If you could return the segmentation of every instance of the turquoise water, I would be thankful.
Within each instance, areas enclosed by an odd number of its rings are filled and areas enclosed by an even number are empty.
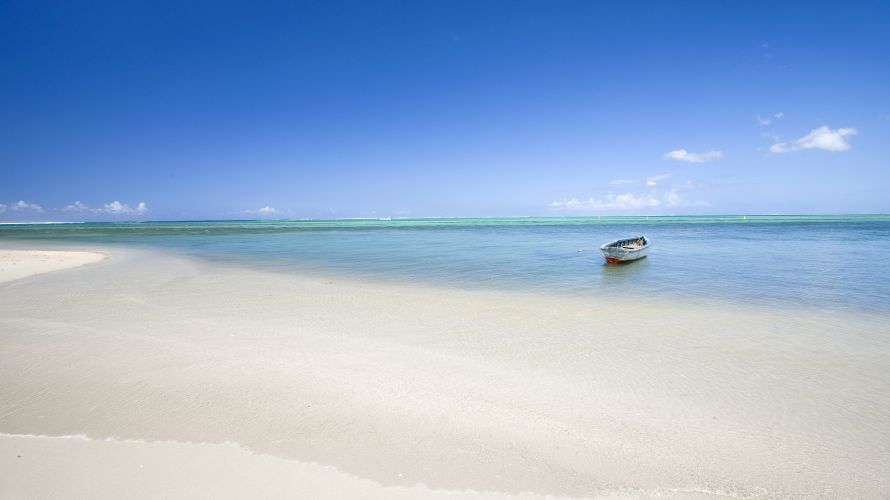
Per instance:
[[[299,221],[232,221],[0,225],[0,241],[38,240],[42,245],[67,242],[158,247],[200,257],[286,271],[305,269],[344,272],[370,277],[417,281],[461,287],[553,292],[592,297],[641,294],[650,297],[702,301],[730,301],[769,305],[808,306],[819,308],[890,311],[890,215],[866,216],[786,216],[514,218]],[[645,233],[653,242],[649,259],[618,266],[604,264],[597,246],[613,239]]]

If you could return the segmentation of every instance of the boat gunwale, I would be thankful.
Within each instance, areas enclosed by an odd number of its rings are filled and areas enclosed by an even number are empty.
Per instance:
[[[601,251],[611,248],[624,250],[626,252],[638,252],[649,247],[651,243],[649,239],[643,235],[632,238],[628,238],[618,239],[604,244],[599,247]],[[623,249],[622,246],[626,243],[636,242],[641,239],[645,242],[641,247],[633,249]]]

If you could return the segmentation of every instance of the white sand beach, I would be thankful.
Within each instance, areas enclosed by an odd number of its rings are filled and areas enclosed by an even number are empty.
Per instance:
[[[0,249],[0,283],[16,280],[39,274],[82,266],[103,260],[107,255],[96,252],[45,250],[8,250]]]
[[[710,498],[887,498],[890,494],[890,350],[885,341],[887,318],[880,315],[653,302],[595,302],[556,296],[459,290],[366,280],[252,270],[148,251],[100,248],[114,258],[101,264],[0,284],[0,497],[235,498],[502,498],[508,496]],[[4,268],[11,261],[26,254],[5,252]]]

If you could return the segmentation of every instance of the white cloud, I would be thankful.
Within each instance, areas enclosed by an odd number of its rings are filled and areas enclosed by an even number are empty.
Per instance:
[[[128,206],[119,202],[116,200],[110,203],[102,205],[104,206],[100,210],[106,213],[117,214],[128,213],[132,210]]]
[[[646,180],[646,185],[650,187],[655,187],[659,181],[665,180],[671,177],[670,173],[665,174],[661,174],[649,177]]]
[[[615,179],[617,180],[613,180],[608,184],[613,185],[619,185],[630,184],[634,182],[632,180],[620,179]]]
[[[141,215],[148,212],[148,206],[143,202],[139,202],[135,208],[132,208],[128,205],[115,200],[98,208],[92,208],[79,201],[75,201],[74,203],[62,208],[62,211],[68,212],[106,214],[115,215]]]
[[[62,208],[62,211],[67,212],[86,212],[92,210],[80,201],[75,201],[74,203]]]
[[[664,173],[646,178],[646,185],[650,187],[643,193],[628,192],[621,194],[609,192],[603,197],[591,197],[587,199],[569,198],[550,203],[550,208],[555,210],[580,211],[613,210],[617,211],[675,207],[706,207],[711,205],[706,201],[697,201],[689,200],[683,195],[704,186],[701,182],[687,180],[679,183],[673,182],[669,190],[663,191],[656,187],[658,183],[673,177],[672,173]]]
[[[0,213],[2,213],[6,211],[7,206],[4,204],[0,203]]]
[[[562,201],[555,201],[550,204],[552,208],[564,210],[588,210],[592,209],[607,210],[619,210],[636,209],[659,206],[661,202],[658,198],[650,194],[635,195],[632,193],[619,194],[609,193],[603,198],[599,199],[592,197],[586,200],[579,200],[576,198],[566,199]]]
[[[139,203],[136,208],[131,208],[128,204],[123,204],[118,201],[114,201],[105,205],[100,209],[96,209],[98,212],[119,215],[127,215],[132,214],[141,215],[148,211],[148,209],[144,202]]]
[[[859,132],[854,128],[841,128],[833,130],[827,126],[823,125],[791,143],[778,142],[770,147],[770,151],[774,153],[783,153],[809,149],[819,149],[834,152],[846,151],[850,149],[850,145],[845,138],[851,136],[855,135]]]
[[[675,150],[665,154],[663,158],[673,160],[684,161],[694,163],[702,163],[722,158],[723,154],[720,150],[713,150],[701,153],[691,153],[684,149]]]
[[[237,214],[254,215],[267,216],[279,214],[282,214],[283,212],[277,209],[267,205],[258,209],[249,209],[236,212]]]
[[[44,212],[44,210],[39,204],[26,202],[23,200],[19,200],[19,201],[11,205],[10,208],[15,211],[30,211],[38,213]]]
[[[769,116],[765,117],[761,117],[758,113],[755,117],[759,125],[770,125],[773,121],[782,119],[784,116],[784,112],[779,112]]]

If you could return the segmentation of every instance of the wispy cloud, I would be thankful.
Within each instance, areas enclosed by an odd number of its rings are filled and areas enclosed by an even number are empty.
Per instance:
[[[632,180],[622,179],[617,179],[610,181],[609,185],[619,185],[632,184],[633,182]]]
[[[101,207],[92,208],[81,202],[77,201],[63,208],[62,211],[66,212],[104,214],[115,215],[142,215],[148,212],[148,206],[143,202],[139,202],[135,207],[131,207],[127,204],[115,200],[110,203],[105,204]]]
[[[0,213],[2,213],[6,211],[7,207],[5,204],[0,203]]]
[[[9,208],[14,211],[26,211],[31,212],[42,213],[45,211],[41,205],[34,203],[29,203],[23,200],[19,200],[18,202],[12,204]]]
[[[681,196],[674,190],[670,190],[665,193],[665,199],[669,206],[674,206],[682,204],[683,200]]]
[[[675,188],[665,192],[663,197],[667,207],[705,207],[710,206],[710,203],[706,201],[690,201],[683,197]]]
[[[649,177],[646,180],[646,185],[650,187],[655,187],[658,182],[665,180],[671,177],[672,174],[667,173],[665,174],[661,174]]]
[[[550,204],[551,209],[567,211],[629,211],[661,207],[677,208],[682,207],[708,207],[710,203],[703,201],[691,201],[686,198],[676,189],[670,189],[660,196],[654,192],[638,194],[630,192],[621,194],[609,193],[604,197],[600,198],[591,197],[587,199],[570,198],[559,201],[555,201]]]
[[[62,211],[67,212],[88,212],[92,210],[80,201],[75,201],[74,203],[62,208]]]
[[[672,185],[672,188],[676,189],[687,190],[693,190],[702,188],[706,186],[706,184],[700,181],[688,179],[684,181]]]
[[[859,132],[854,128],[841,128],[834,130],[825,125],[815,129],[806,135],[790,143],[782,142],[778,142],[770,147],[771,153],[784,153],[808,149],[819,149],[832,152],[837,152],[849,150],[851,146],[846,138],[857,134]]]
[[[586,200],[580,200],[576,198],[566,199],[559,201],[555,201],[550,204],[551,208],[563,210],[621,210],[636,209],[659,206],[661,202],[658,198],[651,194],[636,195],[632,193],[617,194],[609,193],[603,198],[598,198],[591,197]]]
[[[650,176],[645,179],[646,188],[622,193],[609,192],[601,197],[590,197],[586,199],[573,197],[551,202],[549,208],[553,210],[566,211],[590,212],[599,211],[638,211],[648,209],[686,207],[705,207],[711,205],[706,201],[690,200],[686,198],[687,194],[705,185],[697,181],[687,180],[680,182],[671,182],[669,189],[663,191],[659,184],[672,178],[674,174],[669,172]]]
[[[723,157],[723,153],[718,150],[713,150],[701,153],[693,153],[683,149],[678,149],[665,154],[663,158],[667,159],[695,163],[702,163],[714,160],[717,160]]]
[[[755,117],[758,124],[763,126],[772,124],[774,121],[782,119],[784,116],[784,112],[779,112],[770,116],[764,117],[758,114]]]
[[[256,215],[265,217],[269,216],[282,214],[283,212],[277,209],[267,205],[258,209],[250,209],[244,210],[237,212],[237,214],[252,215]]]

